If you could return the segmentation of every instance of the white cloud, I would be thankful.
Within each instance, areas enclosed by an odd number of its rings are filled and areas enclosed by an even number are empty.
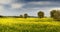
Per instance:
[[[51,8],[54,10],[60,10],[60,8]]]
[[[4,10],[4,8],[1,4],[0,6],[0,12],[1,14]]]
[[[46,5],[47,4],[48,5],[52,3],[48,1],[41,1],[39,2],[30,2],[27,4],[31,4],[42,5]]]
[[[14,9],[22,8],[24,4],[18,3],[20,4],[16,3],[12,3],[14,4],[11,4],[11,7]]]
[[[55,8],[51,8],[50,11],[55,10],[60,10],[60,7],[53,7]]]
[[[11,3],[12,0],[0,0],[0,4],[6,4]]]

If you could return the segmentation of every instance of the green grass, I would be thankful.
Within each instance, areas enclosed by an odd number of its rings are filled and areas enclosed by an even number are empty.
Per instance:
[[[35,18],[26,18],[28,19],[20,18],[0,18],[0,32],[60,32],[60,22],[58,21],[53,21],[53,19],[49,18],[41,18],[43,19]]]

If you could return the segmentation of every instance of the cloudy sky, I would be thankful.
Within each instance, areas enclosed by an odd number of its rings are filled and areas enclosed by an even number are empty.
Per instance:
[[[37,12],[41,11],[45,12],[45,16],[49,16],[49,11],[56,9],[60,9],[60,0],[0,0],[0,15],[9,16],[16,16],[22,14],[23,15],[25,13],[29,14],[31,16],[37,16]]]

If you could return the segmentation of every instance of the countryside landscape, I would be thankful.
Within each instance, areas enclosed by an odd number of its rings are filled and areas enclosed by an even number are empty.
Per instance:
[[[52,10],[51,13],[51,17],[46,17],[44,16],[44,12],[40,11],[39,13],[38,11],[38,15],[39,16],[35,17],[30,16],[30,17],[26,14],[24,14],[24,18],[22,15],[18,16],[14,16],[16,17],[12,16],[11,17],[9,16],[10,17],[4,16],[0,16],[0,32],[60,32],[60,11],[58,10]]]
[[[60,0],[0,0],[0,32],[60,32]]]

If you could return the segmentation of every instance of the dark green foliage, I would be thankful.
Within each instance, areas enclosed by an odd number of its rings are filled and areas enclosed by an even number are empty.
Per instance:
[[[44,16],[44,12],[40,11],[38,13],[38,17],[41,18],[45,17]]]
[[[54,17],[54,12],[55,14],[56,10],[52,10],[50,13],[51,17]]]
[[[23,15],[20,15],[20,18],[23,18]]]
[[[24,14],[24,18],[27,18],[28,16],[28,14]]]
[[[60,21],[60,10],[52,10],[51,13],[51,17],[55,19],[56,20]]]
[[[1,18],[4,16],[0,15],[0,19]]]

